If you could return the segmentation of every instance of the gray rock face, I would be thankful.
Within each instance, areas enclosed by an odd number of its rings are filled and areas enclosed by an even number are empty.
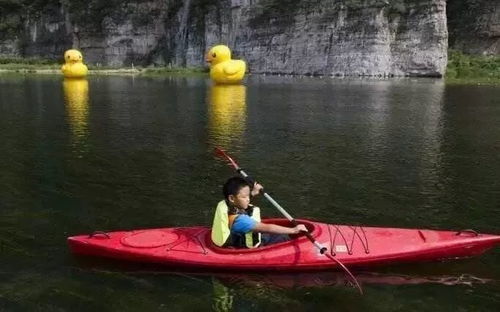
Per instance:
[[[151,63],[151,57],[166,34],[164,18],[166,11],[165,4],[170,1],[137,1],[137,3],[128,3],[118,9],[125,11],[124,15],[119,17],[105,16],[99,26],[101,27],[100,31],[88,31],[87,27],[83,24],[73,24],[73,46],[77,47],[82,50],[87,61],[94,64],[99,64],[111,66],[119,66],[135,64],[146,65]]]
[[[500,0],[463,0],[459,1],[455,0],[448,3],[448,23],[450,30],[449,42],[451,48],[470,54],[489,55],[500,55]]]
[[[19,49],[17,40],[9,39],[4,40],[0,41],[0,56],[9,57],[20,57],[20,49]]]
[[[65,49],[73,47],[82,49],[86,63],[119,66],[136,65],[204,66],[204,53],[213,45],[221,43],[229,45],[235,58],[241,58],[247,61],[249,70],[253,73],[368,76],[440,76],[444,73],[447,61],[447,39],[446,0],[212,0],[179,0],[133,1],[119,2],[110,0],[108,7],[96,8],[79,0],[64,7],[58,2],[37,18],[25,19],[25,36],[1,41],[0,51],[26,56],[61,57]]]
[[[440,76],[444,72],[447,61],[447,35],[445,1],[347,1],[322,1],[262,1],[255,5],[241,7],[243,17],[237,33],[236,45],[251,65],[253,72],[268,73],[338,75],[385,76],[398,75]],[[288,6],[278,5],[288,2]]]

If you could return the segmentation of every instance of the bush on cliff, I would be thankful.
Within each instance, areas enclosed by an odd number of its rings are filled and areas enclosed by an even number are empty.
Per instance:
[[[448,62],[446,78],[457,79],[473,79],[480,78],[493,79],[495,80],[500,79],[500,56],[487,56],[467,55],[457,51],[450,50],[448,58]]]

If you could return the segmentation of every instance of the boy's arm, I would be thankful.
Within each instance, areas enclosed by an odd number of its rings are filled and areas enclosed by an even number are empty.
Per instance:
[[[297,225],[296,227],[288,227],[280,226],[275,224],[258,222],[247,215],[239,215],[235,220],[232,227],[233,231],[244,234],[250,232],[260,232],[278,234],[297,234],[303,231],[307,232],[307,228],[302,224]]]
[[[297,225],[297,226],[292,228],[280,226],[275,224],[269,224],[265,223],[257,222],[251,231],[256,232],[260,232],[276,234],[297,234],[303,231],[307,232],[307,231],[306,227],[302,224]]]

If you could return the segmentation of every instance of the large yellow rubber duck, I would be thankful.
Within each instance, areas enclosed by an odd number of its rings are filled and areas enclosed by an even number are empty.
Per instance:
[[[206,56],[206,61],[210,63],[210,78],[218,84],[233,84],[240,83],[243,78],[245,74],[246,68],[246,63],[241,60],[231,60],[231,51],[227,46],[223,45],[219,45],[212,47]]]
[[[82,55],[79,51],[74,49],[70,49],[65,52],[64,55],[65,64],[61,68],[64,77],[69,78],[82,78],[86,76],[88,72],[87,66],[83,63],[83,59]]]

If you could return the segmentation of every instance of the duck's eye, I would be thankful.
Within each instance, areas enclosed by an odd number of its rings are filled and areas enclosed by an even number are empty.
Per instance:
[[[214,59],[216,57],[216,53],[213,53],[212,56]]]

